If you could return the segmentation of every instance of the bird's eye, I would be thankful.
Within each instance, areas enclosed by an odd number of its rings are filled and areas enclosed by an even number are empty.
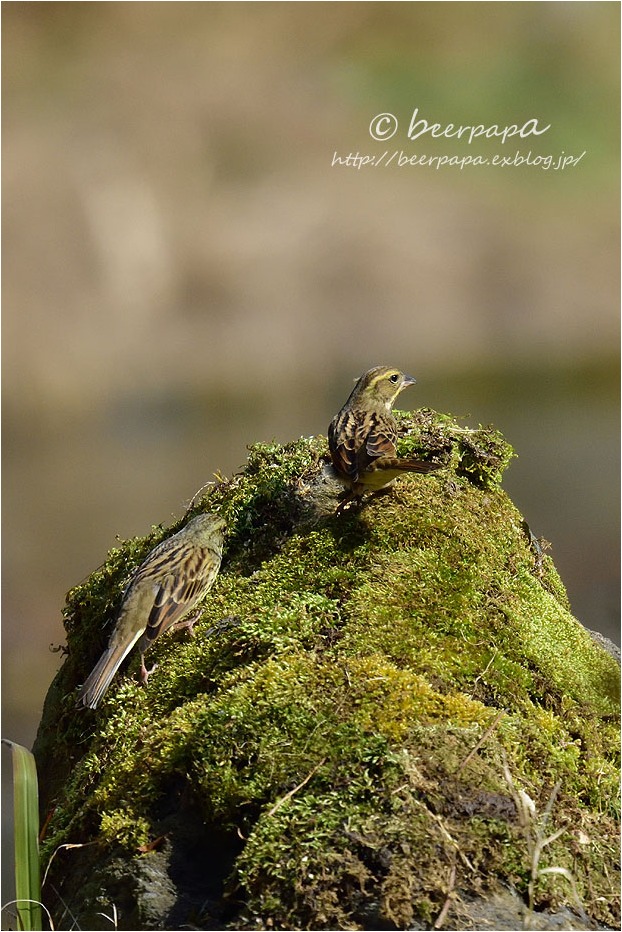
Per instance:
[[[396,373],[392,375],[391,375],[389,380],[393,383],[397,383],[399,380],[399,375],[400,374]]]

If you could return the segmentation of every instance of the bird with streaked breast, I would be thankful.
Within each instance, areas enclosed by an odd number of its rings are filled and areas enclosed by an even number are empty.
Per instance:
[[[366,491],[376,492],[389,486],[404,471],[425,474],[440,468],[440,464],[397,456],[397,424],[392,412],[393,404],[401,391],[417,381],[395,368],[377,365],[359,378],[347,401],[329,425],[328,436],[332,464],[339,479],[351,493],[340,504],[340,509],[354,498],[361,498]]]
[[[144,665],[144,654],[155,639],[168,629],[186,627],[191,629],[199,615],[188,617],[190,611],[211,588],[219,570],[222,556],[224,520],[212,514],[201,514],[192,519],[185,527],[153,548],[131,577],[124,591],[118,615],[106,649],[81,688],[77,704],[94,710],[99,704],[121,664],[137,642],[141,657],[141,679],[144,684],[150,673]]]

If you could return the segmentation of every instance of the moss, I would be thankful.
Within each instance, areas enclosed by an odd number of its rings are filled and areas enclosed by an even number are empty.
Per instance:
[[[445,903],[449,873],[455,868],[456,888],[474,893],[506,882],[525,892],[529,878],[529,848],[504,768],[543,812],[555,783],[562,782],[549,827],[567,830],[546,852],[547,863],[571,870],[588,913],[616,925],[608,873],[615,869],[618,668],[569,613],[566,595],[550,557],[538,551],[499,482],[514,452],[496,431],[461,427],[449,417],[426,411],[400,416],[400,452],[435,458],[446,467],[430,476],[405,475],[388,494],[335,515],[338,491],[322,469],[327,445],[322,437],[252,447],[244,471],[210,485],[191,511],[216,510],[227,519],[229,529],[221,573],[205,602],[195,637],[166,636],[151,651],[159,666],[144,690],[134,678],[138,659],[132,658],[95,715],[74,709],[75,691],[104,645],[127,576],[157,542],[181,524],[114,547],[102,568],[69,593],[65,610],[69,655],[49,695],[36,749],[55,807],[44,847],[45,860],[60,842],[97,841],[99,852],[124,850],[130,862],[158,841],[182,801],[208,831],[233,838],[224,895],[232,928],[360,928],[372,900],[382,920],[401,928],[420,922],[431,926]],[[568,885],[545,874],[536,886],[537,904],[573,902]]]

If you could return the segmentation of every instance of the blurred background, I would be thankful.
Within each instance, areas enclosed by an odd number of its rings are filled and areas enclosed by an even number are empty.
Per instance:
[[[614,3],[62,3],[3,3],[3,376],[4,736],[31,746],[47,688],[62,659],[48,648],[64,641],[61,613],[65,592],[99,565],[117,538],[146,534],[153,523],[170,522],[217,469],[227,474],[243,466],[248,443],[322,433],[361,372],[375,364],[396,364],[419,379],[401,406],[427,406],[500,429],[518,451],[504,484],[536,534],[548,539],[578,619],[617,640],[618,599],[619,5]],[[420,154],[585,156],[566,171],[530,167],[331,167],[334,154],[380,155],[385,150]],[[504,126],[536,118],[546,134],[507,141],[407,140],[405,131],[415,106],[429,122]],[[369,137],[370,119],[385,110],[397,115],[401,129],[387,144]]]

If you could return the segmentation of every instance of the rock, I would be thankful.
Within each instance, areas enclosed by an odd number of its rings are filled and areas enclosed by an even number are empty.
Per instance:
[[[68,594],[65,616],[69,654],[48,695],[36,745],[44,813],[52,812],[42,849],[45,864],[54,855],[43,895],[58,928],[110,929],[102,914],[117,908],[119,929],[415,929],[522,928],[524,910],[534,928],[594,928],[616,924],[618,729],[619,667],[573,616],[551,558],[535,545],[499,482],[513,452],[495,431],[465,429],[446,416],[424,411],[401,416],[400,453],[432,456],[446,467],[429,476],[406,475],[387,493],[335,515],[339,487],[324,468],[325,438],[252,447],[243,472],[212,485],[190,511],[217,511],[228,520],[228,533],[221,574],[204,603],[194,639],[181,634],[161,638],[149,654],[159,665],[145,689],[136,680],[138,657],[131,658],[96,713],[74,708],[77,689],[105,644],[124,583],[146,552],[183,522],[112,549],[102,567]]]

